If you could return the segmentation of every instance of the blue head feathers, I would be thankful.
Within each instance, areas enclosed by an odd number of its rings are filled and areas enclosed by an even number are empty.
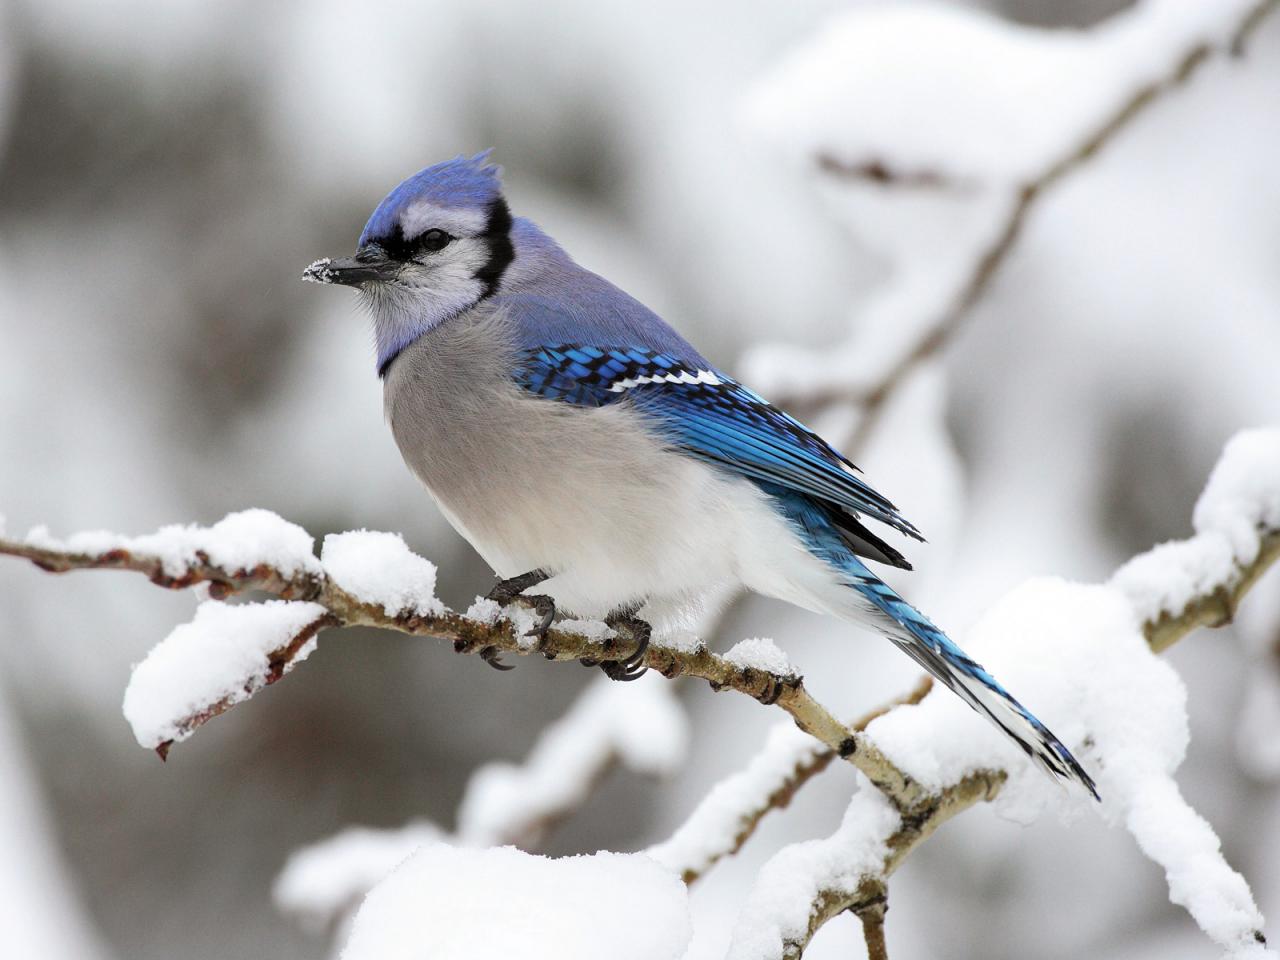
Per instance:
[[[370,240],[393,235],[405,208],[422,201],[444,208],[484,211],[501,197],[501,167],[488,162],[492,150],[487,149],[469,158],[461,155],[426,168],[403,181],[384,198],[372,214],[360,237],[361,247]]]

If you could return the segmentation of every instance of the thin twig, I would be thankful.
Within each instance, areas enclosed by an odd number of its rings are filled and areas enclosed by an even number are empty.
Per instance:
[[[859,903],[849,909],[858,916],[862,923],[868,960],[888,960],[887,946],[885,936],[885,915],[888,909],[887,888],[880,882],[869,882],[863,886],[868,887]]]
[[[687,884],[692,884],[702,877],[720,860],[736,854],[754,834],[761,822],[771,811],[785,809],[799,790],[810,780],[826,770],[836,755],[835,751],[814,744],[816,748],[796,755],[794,764],[756,805],[738,811],[736,830],[729,843],[717,850],[708,850],[700,844],[696,861],[667,864],[679,873]],[[870,722],[898,706],[918,704],[933,687],[932,678],[925,676],[910,692],[868,712],[849,725],[851,730],[862,733]],[[709,795],[687,820],[698,817],[706,803],[713,802]],[[733,776],[743,779],[751,779],[750,767]]]

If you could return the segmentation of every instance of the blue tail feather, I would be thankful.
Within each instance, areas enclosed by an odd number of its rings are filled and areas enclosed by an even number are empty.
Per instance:
[[[867,568],[842,537],[823,507],[787,491],[765,488],[772,494],[811,552],[836,569],[846,586],[857,593],[892,642],[1009,737],[1021,750],[1049,772],[1061,778],[1075,780],[1098,799],[1096,785],[1063,743],[984,669],[930,621]]]

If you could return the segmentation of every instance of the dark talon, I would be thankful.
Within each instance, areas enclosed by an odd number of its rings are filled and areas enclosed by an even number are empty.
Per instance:
[[[500,671],[509,671],[514,669],[514,665],[504,664],[500,658],[500,649],[496,646],[491,645],[484,648],[479,652],[479,656],[490,666]]]
[[[649,669],[645,663],[645,654],[649,645],[652,629],[648,623],[635,617],[633,610],[609,616],[605,622],[618,633],[621,639],[633,639],[636,644],[635,650],[627,659],[620,661],[607,661],[599,665],[606,676],[615,681],[628,682],[638,679]]]
[[[487,594],[487,598],[503,606],[518,603],[529,609],[539,617],[539,622],[524,634],[529,637],[536,637],[540,641],[544,639],[556,616],[556,608],[552,598],[545,595],[526,595],[522,592],[550,578],[550,574],[546,570],[539,569],[501,581]],[[547,659],[554,659],[553,655]]]
[[[551,597],[544,595],[517,595],[512,602],[520,604],[530,609],[540,618],[539,623],[524,633],[525,636],[538,638],[540,643],[544,640],[548,631],[556,616],[556,610],[554,602]]]
[[[487,599],[494,601],[504,606],[510,603],[526,590],[549,579],[550,575],[547,571],[537,569],[518,576],[500,581],[487,595]]]

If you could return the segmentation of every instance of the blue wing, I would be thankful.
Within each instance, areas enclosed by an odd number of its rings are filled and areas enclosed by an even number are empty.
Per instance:
[[[568,344],[533,348],[523,353],[515,379],[526,389],[537,395],[583,406],[603,406],[626,398],[651,418],[661,433],[692,456],[728,468],[761,484],[774,484],[820,500],[853,515],[874,518],[916,539],[923,539],[913,525],[899,514],[895,506],[854,473],[858,468],[816,434],[748,389],[715,369],[698,369],[669,355],[637,347],[605,347]],[[854,519],[852,533],[859,536],[868,533]],[[872,536],[873,546],[885,547]]]

